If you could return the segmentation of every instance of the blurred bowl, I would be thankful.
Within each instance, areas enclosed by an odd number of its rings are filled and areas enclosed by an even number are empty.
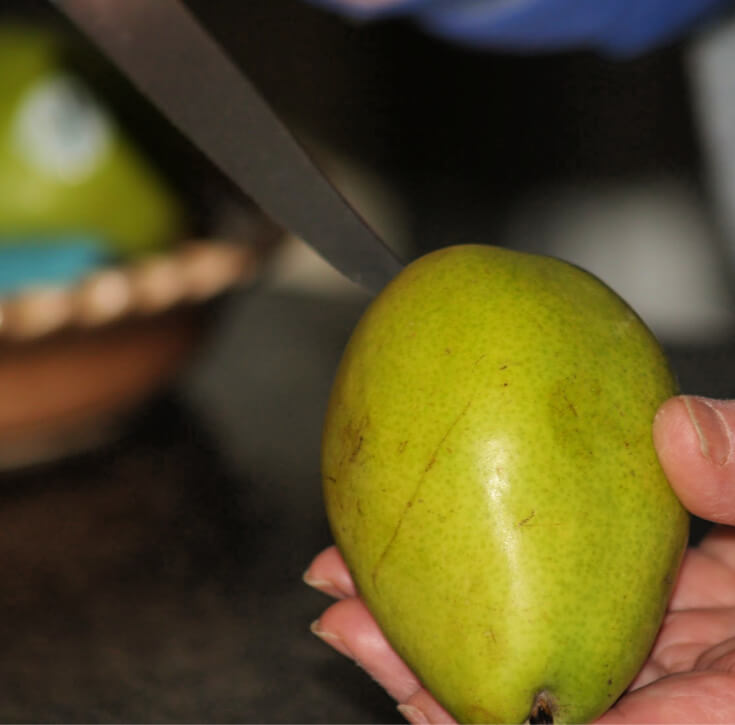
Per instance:
[[[210,239],[182,242],[169,252],[149,256],[137,262],[102,268],[69,287],[32,287],[0,301],[0,469],[16,468],[64,457],[99,445],[120,431],[127,416],[173,379],[199,348],[214,318],[215,309],[228,293],[255,283],[276,242],[271,228],[270,237],[249,243]]]

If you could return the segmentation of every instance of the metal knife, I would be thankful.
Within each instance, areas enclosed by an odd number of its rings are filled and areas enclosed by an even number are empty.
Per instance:
[[[327,261],[353,281],[375,294],[401,270],[401,262],[326,178],[262,98],[257,90],[180,0],[51,0],[129,79],[184,134],[276,222],[309,244]]]

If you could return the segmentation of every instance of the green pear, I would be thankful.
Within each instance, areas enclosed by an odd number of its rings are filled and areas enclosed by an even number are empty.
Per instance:
[[[369,306],[345,349],[329,401],[323,437],[322,462],[325,504],[335,540],[367,605],[394,648],[449,712],[461,722],[586,722],[602,714],[620,696],[644,663],[660,626],[687,541],[688,517],[661,470],[652,442],[651,426],[658,406],[676,392],[676,384],[659,344],[635,313],[608,287],[579,268],[555,259],[480,245],[465,245],[435,251],[408,265]]]

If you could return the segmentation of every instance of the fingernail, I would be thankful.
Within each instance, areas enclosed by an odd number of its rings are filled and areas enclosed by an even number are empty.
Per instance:
[[[354,660],[354,657],[349,649],[345,644],[341,637],[335,633],[323,630],[321,626],[320,620],[316,619],[310,626],[311,632],[327,644],[344,655]]]
[[[323,593],[338,599],[342,599],[345,598],[345,593],[339,590],[334,583],[328,580],[316,577],[310,576],[310,570],[308,570],[303,574],[302,579],[305,584]]]
[[[310,574],[310,570],[306,569],[308,570],[303,574],[302,579],[304,583],[313,588],[321,590],[326,587],[330,587],[332,586],[330,582],[326,580],[314,577]]]
[[[732,434],[721,412],[706,398],[690,396],[684,396],[683,399],[693,426],[697,434],[702,454],[705,458],[720,466],[724,465],[729,461],[732,450]]]
[[[397,706],[398,711],[405,717],[407,721],[413,725],[423,725],[429,723],[429,721],[423,711],[413,705],[401,704]]]

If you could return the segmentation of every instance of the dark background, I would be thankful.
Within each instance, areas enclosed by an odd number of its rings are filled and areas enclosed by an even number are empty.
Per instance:
[[[331,541],[320,505],[319,432],[330,381],[344,343],[367,299],[360,295],[330,296],[262,284],[228,299],[209,342],[190,371],[141,411],[119,439],[90,453],[58,463],[2,474],[0,509],[0,722],[402,722],[392,703],[364,673],[315,639],[307,628],[329,601],[301,584],[300,577],[313,555]],[[413,255],[445,243],[502,239],[509,209],[531,191],[557,183],[636,179],[652,173],[677,174],[705,191],[681,47],[668,47],[631,61],[614,61],[583,52],[536,58],[469,52],[422,35],[404,22],[360,27],[296,2],[266,0],[190,2],[277,109],[316,154],[326,147],[388,179],[406,205]],[[128,112],[131,122],[187,196],[205,228],[213,203],[234,191],[141,102]],[[731,396],[730,370],[735,349],[727,338],[696,345],[664,340],[685,392]],[[57,21],[42,3],[14,4],[44,21]]]

